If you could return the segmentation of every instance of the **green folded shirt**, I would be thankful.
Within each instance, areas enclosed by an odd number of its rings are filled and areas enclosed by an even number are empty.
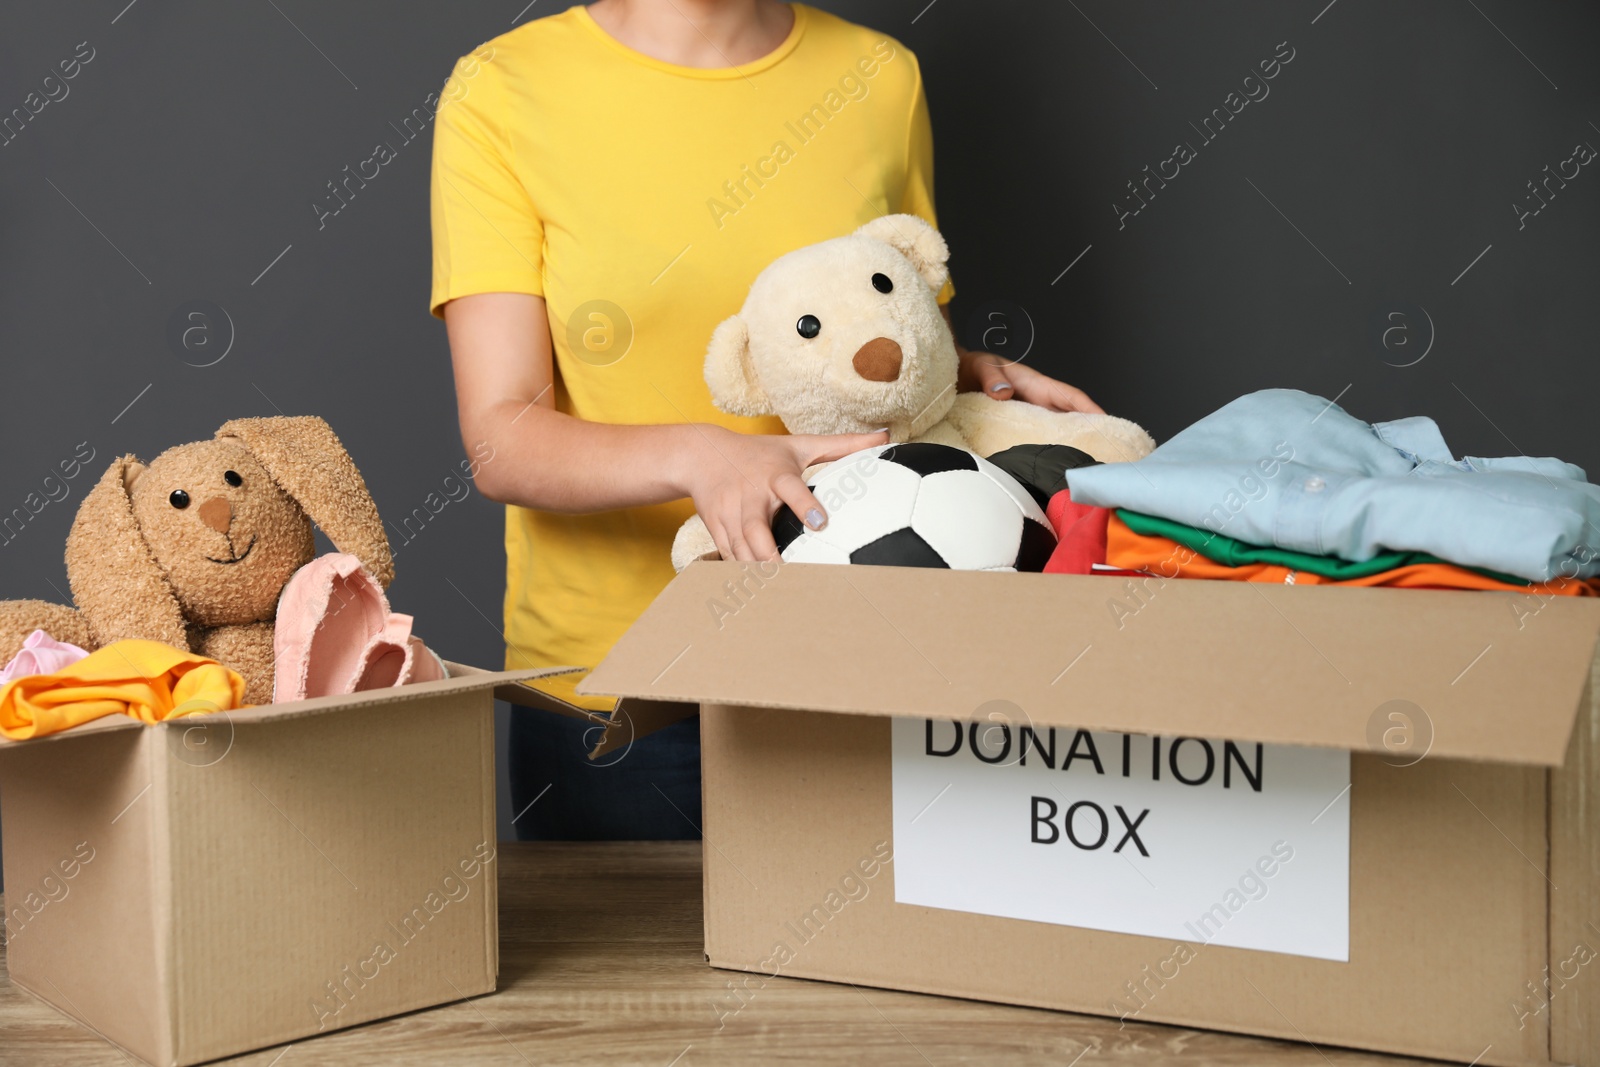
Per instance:
[[[1115,513],[1132,531],[1143,536],[1163,537],[1192,550],[1217,563],[1234,567],[1258,564],[1277,565],[1339,581],[1361,578],[1402,567],[1421,564],[1446,564],[1450,562],[1426,553],[1403,551],[1383,552],[1367,560],[1352,561],[1330,556],[1320,556],[1272,546],[1259,546],[1167,519],[1118,508]],[[1506,583],[1525,585],[1525,580],[1482,568],[1463,568]]]

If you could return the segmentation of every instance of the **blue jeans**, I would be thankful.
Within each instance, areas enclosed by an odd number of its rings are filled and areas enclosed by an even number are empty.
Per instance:
[[[699,715],[691,716],[590,762],[586,754],[597,737],[593,724],[541,710],[513,707],[509,740],[510,784],[517,840],[661,840],[700,839],[701,813]]]

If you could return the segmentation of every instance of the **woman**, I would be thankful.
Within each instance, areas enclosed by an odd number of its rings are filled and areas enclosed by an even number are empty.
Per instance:
[[[769,520],[781,502],[818,527],[827,515],[801,479],[805,467],[885,441],[884,435],[786,436],[777,420],[730,417],[713,408],[700,369],[713,326],[739,308],[750,282],[769,261],[794,248],[843,234],[881,214],[907,211],[934,222],[931,131],[917,60],[895,40],[812,8],[769,0],[599,0],[521,26],[458,63],[437,118],[432,195],[434,235],[432,310],[447,321],[463,438],[471,455],[493,455],[476,476],[479,491],[507,505],[507,668],[561,664],[595,665],[672,576],[668,551],[676,527],[698,509],[725,557],[754,561],[775,555]],[[694,837],[699,821],[697,719],[637,741],[625,758],[602,770],[584,762],[581,722],[519,712],[512,729],[512,790],[519,837]],[[963,350],[962,386],[1065,410],[1100,410],[1081,392],[1027,368]],[[569,678],[551,686],[557,694],[591,708],[610,705],[574,696]]]

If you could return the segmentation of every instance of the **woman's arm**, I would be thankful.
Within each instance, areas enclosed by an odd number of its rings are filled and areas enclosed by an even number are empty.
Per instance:
[[[485,496],[506,503],[553,512],[578,513],[654,504],[690,496],[725,559],[764,560],[777,555],[769,521],[781,502],[816,529],[826,523],[825,511],[806,487],[801,473],[806,467],[885,442],[885,435],[743,435],[712,424],[614,425],[589,422],[554,410],[552,341],[544,299],[526,294],[490,293],[457,298],[443,307],[453,362],[461,434],[470,453],[483,441],[492,446],[494,458],[481,466],[474,483]]]
[[[649,426],[602,426],[564,415],[554,411],[552,342],[544,299],[524,294],[494,293],[457,298],[444,307],[453,366],[460,428],[469,452],[488,441],[496,458],[483,466],[475,481],[480,492],[494,500],[542,510],[576,513],[657,503],[679,497],[680,474],[662,459],[683,452],[683,427]],[[626,462],[629,458],[652,454],[660,458],[650,463]]]
[[[1075,411],[1104,414],[1104,410],[1081,390],[1052,378],[1019,362],[1009,361],[993,353],[965,349],[954,329],[947,303],[942,309],[946,322],[950,325],[960,361],[958,389],[964,392],[982,392],[993,398],[1003,400],[1018,399],[1056,411]]]

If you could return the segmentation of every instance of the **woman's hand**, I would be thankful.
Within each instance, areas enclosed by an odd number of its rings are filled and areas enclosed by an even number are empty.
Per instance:
[[[1018,399],[1054,411],[1104,414],[1104,410],[1081,390],[1026,366],[986,351],[965,349],[954,330],[949,305],[940,308],[944,318],[951,329],[959,359],[958,390],[962,392],[981,392],[992,399],[1003,400]]]
[[[770,520],[781,504],[785,504],[811,529],[821,529],[827,522],[826,512],[804,483],[803,471],[814,464],[838,459],[863,449],[888,443],[887,432],[846,435],[745,435],[713,425],[697,424],[680,428],[686,436],[676,458],[681,470],[679,488],[692,499],[724,559],[762,562],[778,555]]]
[[[961,363],[958,378],[958,389],[962,391],[976,391],[998,400],[1019,399],[1051,410],[1104,414],[1103,409],[1078,388],[1057,380],[1019,362],[1010,362],[990,352],[960,350]]]

